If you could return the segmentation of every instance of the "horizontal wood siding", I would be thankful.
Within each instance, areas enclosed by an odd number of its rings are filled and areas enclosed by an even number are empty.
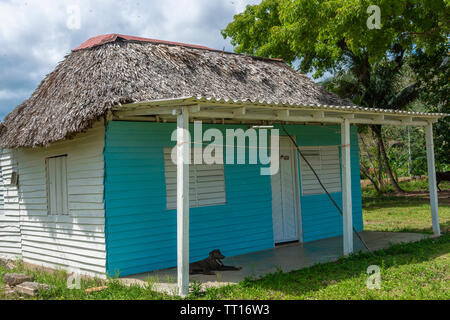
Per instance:
[[[342,217],[326,194],[301,196],[301,205],[303,236],[303,241],[306,242],[342,235],[343,228],[342,221]],[[286,128],[290,134],[295,135],[298,146],[329,146],[333,145],[337,146],[341,144],[340,126],[302,126],[286,125]],[[351,126],[351,163],[353,211],[353,224],[357,231],[363,231],[361,188],[360,183],[359,156],[357,134],[357,130],[355,126]],[[342,208],[342,196],[341,192],[336,192],[330,194],[338,205]],[[299,167],[300,177],[301,171]]]
[[[1,166],[1,159],[0,162],[0,216],[4,214],[3,207],[4,209],[4,189],[2,173]],[[0,151],[0,157],[1,155],[1,149]]]
[[[110,275],[118,273],[122,276],[147,271],[176,266],[176,211],[166,209],[166,192],[163,148],[176,145],[170,140],[172,131],[176,128],[175,124],[113,121],[109,123],[106,134],[105,157],[106,171],[105,190],[107,261],[107,270]],[[224,165],[226,204],[220,205],[190,208],[190,260],[194,261],[205,258],[210,250],[219,248],[225,256],[229,256],[267,249],[273,247],[270,176],[260,176],[260,165]],[[249,126],[213,126],[221,129],[225,136],[224,128],[241,128],[246,130]],[[203,131],[212,126],[204,125]]]
[[[104,213],[103,190],[104,164],[103,160],[104,138],[104,127],[103,122],[99,122],[85,133],[81,133],[72,139],[55,143],[46,148],[20,149],[15,152],[19,175],[19,192],[21,243],[23,258],[25,262],[51,267],[76,268],[85,274],[104,277],[106,260],[104,228]],[[67,154],[67,182],[68,214],[64,215],[54,214],[50,216],[47,202],[46,167],[46,158]]]
[[[17,167],[12,150],[0,150],[1,181],[0,186],[1,198],[3,203],[0,209],[0,256],[21,257],[21,244],[19,198],[16,186],[10,184],[12,172],[17,171]]]
[[[113,121],[109,123],[106,134],[105,155],[106,178],[105,184],[107,271],[111,276],[118,273],[122,276],[147,271],[176,266],[176,210],[167,210],[163,148],[174,145],[170,138],[176,124]],[[190,260],[194,261],[205,257],[211,249],[220,248],[226,256],[261,250],[273,247],[272,214],[270,176],[260,176],[260,165],[224,165],[226,204],[194,208],[190,209]],[[342,234],[342,218],[325,194],[301,197],[303,236],[304,242],[335,236]],[[340,145],[340,126],[287,126],[288,131],[296,135],[299,146],[313,146]],[[352,181],[354,226],[362,231],[362,212],[356,128],[352,127]],[[227,128],[241,128],[246,130],[248,126],[215,125],[223,131]],[[338,204],[342,205],[341,192],[332,194]],[[203,131],[213,126],[203,125]]]
[[[322,183],[330,193],[336,193],[341,192],[340,156],[339,149],[335,147],[314,147],[313,150],[303,148],[302,153],[314,169],[316,173],[320,178]],[[301,176],[302,184],[301,192],[304,196],[309,195],[324,194],[325,192],[318,182],[316,177],[304,160],[300,159]]]

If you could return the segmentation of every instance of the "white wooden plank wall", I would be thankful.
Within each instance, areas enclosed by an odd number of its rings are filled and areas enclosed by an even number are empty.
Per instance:
[[[2,196],[2,205],[0,209],[0,256],[15,257],[21,257],[21,243],[19,209],[19,203],[18,192],[16,186],[10,184],[11,180],[12,172],[17,170],[13,157],[12,151],[8,150],[0,150],[1,183],[0,185]]]
[[[84,133],[77,135],[74,139],[57,142],[46,148],[26,149],[18,149],[15,153],[15,160],[18,164],[19,182],[19,191],[14,198],[12,191],[7,197],[5,205],[10,215],[17,217],[20,211],[21,250],[24,262],[32,263],[50,267],[61,267],[67,269],[78,268],[83,274],[94,275],[104,277],[106,260],[104,225],[105,214],[103,196],[103,189],[104,163],[103,159],[104,137],[104,127],[102,121],[95,124],[93,128]],[[68,214],[49,214],[47,201],[46,174],[46,158],[67,154],[67,178]],[[2,160],[2,164],[11,161],[5,156]]]

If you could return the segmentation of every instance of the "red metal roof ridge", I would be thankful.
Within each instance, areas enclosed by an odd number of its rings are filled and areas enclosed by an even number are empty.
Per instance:
[[[93,37],[89,39],[76,48],[71,51],[76,51],[85,49],[89,49],[106,43],[114,42],[119,38],[124,39],[128,41],[134,41],[147,42],[172,45],[189,47],[194,48],[214,51],[218,50],[203,46],[183,43],[170,41],[160,40],[156,39],[125,35],[119,34],[104,34],[106,35],[101,35]]]
[[[113,34],[108,34],[100,35],[92,37],[71,51],[77,51],[91,48],[116,41],[119,38],[124,39],[128,41],[148,42],[156,44],[163,44],[176,46],[180,46],[211,51],[218,52],[233,54],[238,54],[233,52],[228,52],[221,50],[211,48],[204,46],[184,43],[171,41],[161,40],[156,39],[125,35],[112,33]],[[283,59],[277,58],[250,56],[257,59],[270,60],[276,61],[283,62]]]

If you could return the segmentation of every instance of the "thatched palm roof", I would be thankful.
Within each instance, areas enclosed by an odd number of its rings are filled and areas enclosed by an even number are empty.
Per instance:
[[[70,137],[88,128],[114,106],[129,103],[181,97],[196,96],[224,99],[263,101],[276,104],[285,103],[300,105],[352,105],[348,102],[318,86],[306,76],[292,69],[282,61],[275,59],[265,59],[223,52],[204,47],[147,39],[115,35],[107,35],[93,38],[71,52],[40,84],[31,97],[13,110],[3,121],[0,142],[0,147],[32,147],[44,145]]]

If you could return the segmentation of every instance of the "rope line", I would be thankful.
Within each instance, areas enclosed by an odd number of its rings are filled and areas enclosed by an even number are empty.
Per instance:
[[[281,124],[281,126],[283,130],[290,139],[292,143],[293,143],[297,150],[300,155],[305,162],[313,173],[320,185],[327,195],[328,197],[342,216],[343,216],[343,214],[342,210],[331,196],[327,189],[326,188],[323,184],[321,180],[312,166],[303,154],[295,141],[289,133],[288,133],[283,124]],[[370,250],[366,243],[362,238],[352,224],[353,233],[354,232],[363,244],[368,251],[370,252]]]

